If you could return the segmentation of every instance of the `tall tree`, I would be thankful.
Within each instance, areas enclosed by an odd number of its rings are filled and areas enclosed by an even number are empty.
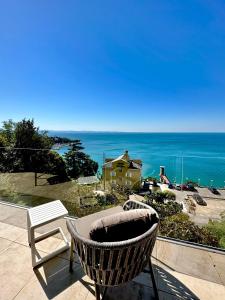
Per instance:
[[[15,140],[15,127],[16,123],[15,123],[11,120],[7,120],[9,121],[4,121],[3,124],[2,128],[0,130],[0,171],[3,172],[10,172],[14,170],[15,166],[17,163],[15,159],[15,152],[13,146],[14,148]]]
[[[22,121],[17,123],[15,129],[15,148],[19,148],[16,150],[17,156],[20,160],[20,169],[17,171],[34,171],[33,159],[35,161],[37,156],[44,158],[48,154],[48,150],[52,147],[52,142],[50,138],[46,134],[42,134],[39,132],[39,128],[34,126],[34,120],[27,120],[23,119]]]
[[[80,150],[84,149],[79,140],[77,140],[77,141],[73,143],[71,150],[70,150],[64,155],[65,159],[66,166],[67,172],[69,176],[76,179],[80,176],[90,176],[95,175],[98,169],[98,163],[92,160],[89,155],[88,155]]]
[[[13,146],[15,142],[15,129],[16,123],[10,119],[7,121],[3,121],[3,125],[1,129],[0,130],[0,135],[5,141],[5,146]]]
[[[0,128],[0,147],[5,147],[0,149],[0,171],[5,172],[16,172],[20,171],[33,172],[45,172],[51,174],[58,175],[65,178],[66,176],[65,163],[62,157],[55,152],[51,151],[51,148],[54,142],[47,134],[47,132],[40,132],[38,127],[34,126],[34,120],[24,119],[16,124],[11,120],[3,122],[2,130]]]

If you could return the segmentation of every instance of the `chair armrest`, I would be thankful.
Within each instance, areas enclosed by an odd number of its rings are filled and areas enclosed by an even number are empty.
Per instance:
[[[146,204],[136,200],[129,200],[125,202],[123,206],[123,210],[138,209],[153,209],[148,205]]]

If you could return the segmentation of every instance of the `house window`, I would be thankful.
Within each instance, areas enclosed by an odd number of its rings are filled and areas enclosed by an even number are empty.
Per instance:
[[[128,177],[132,177],[132,173],[131,172],[127,172],[126,175]]]
[[[116,172],[115,171],[111,171],[110,174],[110,176],[116,176]]]

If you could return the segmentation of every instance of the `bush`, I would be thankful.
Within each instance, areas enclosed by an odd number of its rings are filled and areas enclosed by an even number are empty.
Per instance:
[[[174,193],[170,191],[167,191],[167,190],[163,192],[165,199],[170,200],[175,200],[176,198],[176,197],[175,193]]]
[[[117,185],[112,185],[112,189],[118,193],[122,195],[127,198],[128,198],[128,196],[132,194],[132,191],[130,186],[115,184]]]
[[[105,195],[101,195],[97,194],[96,197],[96,198],[98,205],[102,206],[106,204],[106,199]]]
[[[113,204],[117,203],[118,200],[115,194],[113,194],[107,193],[105,197],[106,199],[106,204]]]
[[[158,178],[149,176],[150,177],[147,177],[143,180],[146,181],[150,181],[155,182],[157,182],[155,183],[160,182]]]
[[[116,203],[117,201],[117,197],[113,194],[106,193],[108,194],[104,195],[96,195],[96,198],[98,205],[103,206],[111,205]]]
[[[205,227],[201,228],[193,223],[186,214],[182,213],[176,215],[167,217],[163,220],[161,221],[160,226],[160,233],[161,235],[177,239],[189,241],[194,243],[203,244],[215,247],[219,247],[219,241],[216,235],[215,235],[206,228]]]
[[[147,196],[148,201],[152,202],[163,203],[166,201],[174,201],[176,199],[176,195],[173,192],[169,191],[165,191],[163,192],[159,191],[157,192],[152,192],[152,194]]]
[[[151,206],[152,207],[157,211],[161,220],[165,218],[165,217],[172,216],[178,213],[182,212],[183,206],[183,205],[173,201],[170,201],[166,203],[152,203]]]
[[[212,221],[211,219],[205,227],[205,229],[209,231],[217,237],[219,241],[219,245],[221,248],[225,248],[225,216],[224,218],[223,216],[221,221]]]

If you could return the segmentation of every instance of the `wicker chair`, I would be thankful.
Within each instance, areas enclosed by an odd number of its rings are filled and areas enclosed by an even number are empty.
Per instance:
[[[96,300],[100,300],[100,288],[101,286],[105,287],[102,298],[103,298],[107,288],[108,287],[116,286],[130,281],[143,271],[145,267],[149,264],[155,297],[155,299],[158,299],[158,293],[151,262],[151,255],[156,239],[159,224],[158,215],[154,209],[147,205],[138,201],[128,200],[123,206],[123,210],[137,209],[144,208],[151,210],[151,214],[156,214],[156,222],[143,234],[137,237],[123,241],[115,242],[106,242],[100,243],[83,237],[79,233],[76,227],[76,221],[74,222],[67,219],[67,226],[71,236],[71,247],[70,270],[72,270],[74,247],[80,259],[80,261],[85,273],[95,282],[95,290]]]

